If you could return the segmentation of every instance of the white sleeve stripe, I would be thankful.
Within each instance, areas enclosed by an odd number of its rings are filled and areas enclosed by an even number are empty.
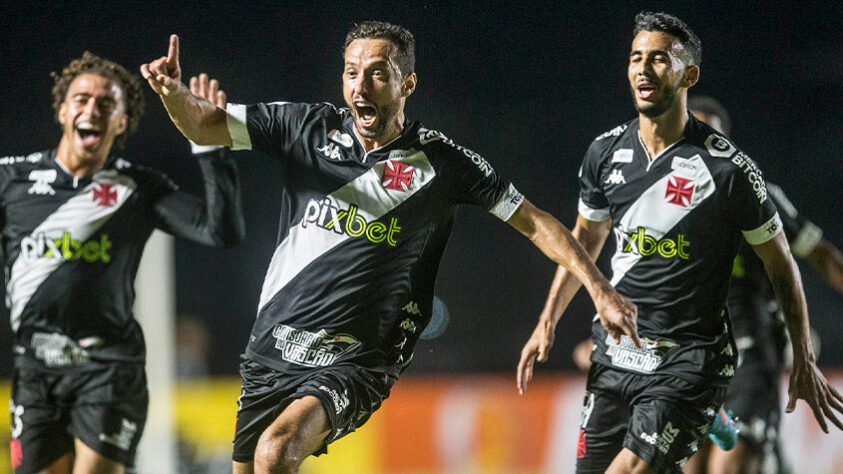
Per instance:
[[[801,258],[807,257],[816,247],[822,240],[823,234],[822,230],[817,226],[810,222],[806,222],[796,238],[791,245],[791,250],[793,254]]]
[[[597,222],[601,222],[605,220],[610,218],[610,213],[609,208],[598,209],[594,209],[590,207],[586,204],[580,199],[578,203],[578,211],[581,216],[590,221]]]
[[[246,123],[246,105],[236,104],[228,104],[226,109],[227,115],[227,126],[232,142],[231,150],[251,150],[252,146]]]
[[[745,239],[750,245],[760,245],[770,240],[783,231],[783,224],[777,211],[774,216],[757,228],[747,231],[742,231]]]
[[[507,190],[493,207],[488,211],[506,223],[521,205],[524,200],[524,196],[510,183]]]

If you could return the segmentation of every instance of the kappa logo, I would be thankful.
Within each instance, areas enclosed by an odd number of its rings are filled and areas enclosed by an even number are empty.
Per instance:
[[[414,167],[400,161],[392,160],[388,160],[385,165],[382,176],[382,184],[385,189],[400,191],[404,192],[408,191],[412,183],[413,174],[415,169]]]
[[[28,194],[47,195],[54,195],[55,192],[51,185],[57,179],[57,172],[54,168],[49,170],[34,170],[30,172],[28,179],[35,182],[28,190]]]
[[[613,169],[612,171],[605,181],[606,184],[626,184],[625,178],[622,172],[622,170],[618,169]]]
[[[695,186],[692,180],[673,175],[669,177],[666,190],[665,197],[668,203],[680,206],[681,207],[689,207],[691,203],[695,188]]]
[[[117,202],[118,194],[116,190],[112,189],[114,185],[98,183],[93,189],[93,193],[92,200],[102,207],[111,207]]]
[[[328,143],[316,150],[322,154],[326,157],[333,160],[338,160],[342,158],[342,154],[339,147],[334,143]]]

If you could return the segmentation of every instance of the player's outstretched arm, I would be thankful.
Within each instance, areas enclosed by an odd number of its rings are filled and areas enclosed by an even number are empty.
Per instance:
[[[204,199],[174,189],[158,197],[155,202],[154,207],[158,227],[176,236],[205,245],[217,247],[231,247],[240,243],[245,238],[245,227],[242,207],[239,175],[236,164],[229,156],[230,152],[220,147],[208,147],[204,150],[199,147],[192,146],[198,159],[204,184]],[[190,79],[191,93],[212,103],[224,110],[226,105],[226,93],[220,89],[217,80],[210,80],[206,73]]]
[[[549,350],[552,346],[556,324],[582,282],[595,304],[602,323],[612,337],[619,341],[621,335],[626,334],[638,345],[637,326],[637,310],[635,306],[617,293],[593,263],[593,259],[599,252],[608,236],[609,222],[595,223],[579,218],[575,230],[577,237],[582,238],[585,248],[571,232],[549,214],[537,208],[526,200],[508,222],[533,242],[546,255],[560,265],[555,277],[544,309],[535,330],[523,349],[517,371],[517,384],[519,392],[523,393],[532,376],[533,363],[537,360],[541,362],[546,361]]]
[[[828,241],[823,239],[805,258],[811,265],[838,293],[843,294],[843,254],[838,248]]]
[[[835,412],[843,413],[843,396],[829,384],[816,365],[815,355],[810,341],[810,337],[807,307],[798,268],[792,257],[784,234],[780,233],[768,242],[753,246],[756,252],[762,260],[785,317],[792,344],[794,360],[788,390],[789,397],[786,413],[794,412],[797,399],[803,399],[811,408],[816,419],[824,432],[828,432],[827,419],[843,431],[843,425]]]
[[[224,110],[202,96],[194,95],[181,81],[181,72],[179,62],[179,37],[171,34],[168,54],[140,67],[141,74],[161,99],[172,121],[187,138],[200,145],[210,145],[231,146],[232,141],[226,125],[226,114]]]

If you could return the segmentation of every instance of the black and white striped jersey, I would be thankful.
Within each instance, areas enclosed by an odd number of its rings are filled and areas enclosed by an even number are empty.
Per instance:
[[[407,121],[399,137],[379,148],[366,153],[355,134],[349,110],[327,104],[277,103],[228,106],[228,125],[234,149],[258,149],[279,160],[283,169],[281,214],[277,245],[265,277],[246,356],[283,373],[296,373],[347,361],[397,376],[410,361],[417,339],[430,320],[436,273],[450,233],[456,205],[464,203],[481,206],[505,222],[516,210],[524,198],[510,183],[502,179],[482,156],[457,144],[438,132]]]
[[[734,371],[731,337],[724,311],[732,263],[742,239],[754,245],[766,242],[781,231],[782,225],[774,205],[769,198],[763,176],[754,162],[728,139],[691,116],[682,139],[651,160],[640,138],[638,119],[631,121],[597,137],[587,151],[581,171],[579,212],[584,218],[595,221],[611,220],[617,246],[612,261],[612,284],[639,307],[638,326],[647,347],[639,349],[626,340],[619,345],[612,341],[596,319],[593,328],[596,349],[593,357],[595,361],[627,370],[644,373],[663,372],[698,381],[710,377],[727,380]]]
[[[14,336],[14,355],[52,367],[78,366],[96,361],[143,362],[145,355],[143,334],[132,313],[134,298],[133,283],[145,243],[154,228],[207,245],[231,245],[242,239],[244,227],[239,195],[238,175],[233,161],[222,150],[200,155],[199,162],[205,184],[205,200],[181,192],[165,175],[114,156],[109,158],[103,168],[89,176],[75,177],[56,158],[56,149],[0,159],[0,223],[6,280],[6,296]]]
[[[756,348],[763,354],[770,370],[777,374],[781,365],[782,349],[787,340],[785,325],[778,310],[776,298],[762,261],[749,245],[742,245],[733,263],[732,278],[728,294],[728,307],[738,348],[742,350]],[[808,219],[801,215],[780,187],[767,181],[768,196],[777,207],[793,256],[805,258],[813,251],[823,238],[822,230]]]

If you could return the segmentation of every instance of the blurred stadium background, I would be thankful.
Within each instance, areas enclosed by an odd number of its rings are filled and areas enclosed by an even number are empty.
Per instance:
[[[843,12],[837,3],[760,5],[710,2],[563,5],[555,3],[488,2],[335,2],[319,1],[138,6],[93,2],[7,2],[0,6],[0,156],[54,147],[60,134],[52,119],[49,75],[86,49],[132,68],[165,53],[169,33],[181,35],[184,75],[206,71],[219,78],[231,101],[244,103],[279,100],[340,103],[340,51],[345,32],[354,21],[373,18],[405,24],[417,37],[418,90],[408,102],[408,115],[484,155],[531,200],[573,225],[577,192],[576,176],[582,155],[593,137],[634,116],[624,75],[634,13],[642,9],[666,10],[686,20],[703,40],[702,79],[693,91],[720,99],[732,113],[734,139],[793,200],[798,209],[823,228],[827,239],[843,247],[841,175],[843,140]],[[477,209],[462,209],[440,272],[437,290],[451,317],[439,336],[419,343],[415,359],[383,407],[364,428],[331,446],[329,455],[306,462],[305,473],[571,473],[584,379],[574,371],[569,352],[587,333],[593,308],[583,294],[577,297],[559,329],[555,348],[525,397],[515,394],[514,367],[543,303],[554,268],[518,234]],[[244,246],[220,252],[160,237],[147,250],[151,276],[140,278],[138,290],[152,295],[139,303],[138,314],[147,338],[153,416],[146,429],[140,462],[141,473],[228,473],[239,384],[235,371],[253,320],[259,290],[276,235],[280,170],[271,160],[249,153],[239,154],[248,231]],[[186,145],[151,91],[147,91],[147,114],[125,152],[128,159],[164,170],[187,191],[202,191]],[[796,473],[843,472],[843,433],[822,434],[802,403],[795,414],[784,416],[785,450]],[[803,264],[803,275],[813,323],[823,341],[820,361],[837,388],[843,388],[843,338],[839,297]],[[0,400],[8,399],[12,336],[6,323],[0,331]],[[8,416],[0,416],[0,474],[8,467]]]

